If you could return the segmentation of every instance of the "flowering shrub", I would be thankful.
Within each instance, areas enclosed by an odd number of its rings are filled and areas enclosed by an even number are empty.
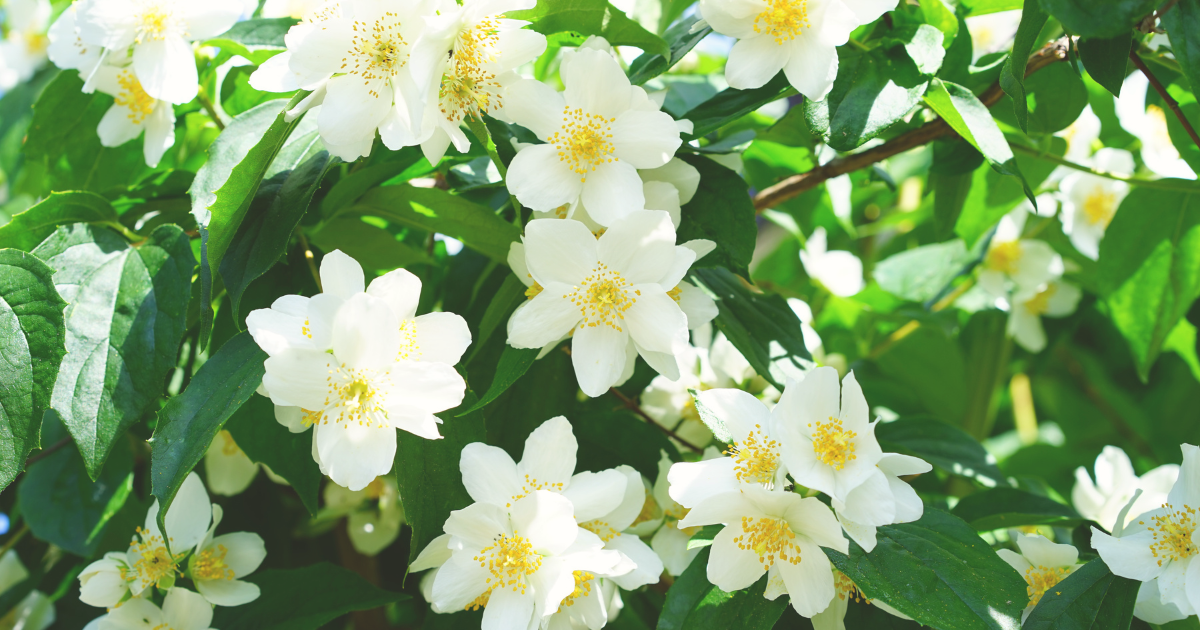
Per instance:
[[[482,628],[486,630],[713,629],[1196,629],[1200,602],[1200,199],[1199,0],[0,0],[0,629],[156,630]]]

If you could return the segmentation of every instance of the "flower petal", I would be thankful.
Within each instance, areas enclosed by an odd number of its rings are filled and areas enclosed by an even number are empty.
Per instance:
[[[580,196],[589,216],[602,226],[608,226],[631,213],[645,208],[645,201],[642,183],[635,168],[630,162],[619,160],[599,165],[584,175]]]
[[[714,538],[707,567],[707,579],[713,584],[727,592],[731,592],[747,588],[756,582],[766,571],[757,553],[748,547],[743,549],[732,539],[744,534],[740,522],[729,525],[721,530]]]
[[[799,547],[801,560],[797,563],[777,561],[776,565],[787,587],[793,608],[802,616],[810,617],[826,609],[835,597],[834,583],[831,565],[824,553],[819,547],[804,536],[798,536],[794,542]]]
[[[560,73],[565,88],[563,94],[565,105],[570,108],[579,108],[588,113],[601,116],[608,119],[616,118],[629,109],[631,97],[631,84],[613,56],[595,49],[577,48],[568,65]]]
[[[162,609],[162,618],[166,626],[180,630],[207,630],[211,623],[213,615],[213,608],[206,599],[197,593],[181,588],[176,587],[169,590],[163,602]]]
[[[742,443],[757,426],[770,432],[771,424],[771,412],[762,401],[745,391],[729,388],[731,389],[712,389],[699,392],[697,396],[700,403],[711,411],[727,425],[734,443]]]
[[[373,280],[366,290],[368,294],[384,300],[400,320],[414,319],[420,297],[422,286],[420,278],[405,269],[397,269]],[[347,256],[345,257],[357,267],[357,283],[361,287],[362,269],[359,265]],[[343,262],[347,276],[354,271]],[[345,288],[350,288],[355,285],[349,283]],[[350,295],[344,295],[342,299],[349,299]],[[321,272],[324,273],[324,262]]]
[[[344,300],[348,300],[355,295],[364,291],[365,283],[362,267],[356,260],[339,250],[335,250],[326,254],[321,261],[320,274],[323,291]]]
[[[671,116],[665,112],[634,110],[630,110],[620,115],[612,127],[612,140],[615,155],[619,160],[630,164],[639,169],[650,169],[662,166],[671,160],[682,143],[678,131]]]
[[[553,283],[578,284],[596,269],[598,258],[598,241],[579,221],[565,221],[554,219],[537,219],[526,225],[525,256],[529,271],[535,280],[545,286]]]
[[[534,596],[516,591],[514,586],[493,589],[483,615],[481,630],[505,630],[528,627],[534,612]]]
[[[400,348],[399,320],[386,302],[365,293],[358,293],[346,301],[335,317],[333,325],[333,347],[335,359],[352,368],[377,369],[394,363]]]
[[[195,63],[195,55],[190,44],[176,36],[169,36],[163,39],[156,39],[139,44],[134,47],[133,60],[133,68],[146,94],[157,99],[177,104],[184,104],[194,99],[198,91],[198,76]]]
[[[330,423],[317,426],[314,435],[315,448],[319,454],[319,463],[322,471],[335,482],[352,490],[361,490],[377,477],[386,474],[393,466],[396,447],[396,433],[394,427],[352,423],[345,425]]]
[[[597,258],[611,269],[620,272],[630,284],[654,283],[663,278],[665,270],[670,269],[675,261],[675,230],[668,213],[664,211],[639,211],[630,214],[612,224],[609,228],[597,241]]]
[[[508,189],[523,204],[534,210],[549,211],[576,200],[582,191],[583,183],[581,176],[568,168],[567,164],[559,157],[557,148],[549,143],[524,147],[519,151],[509,166],[507,180]]]
[[[460,468],[464,485],[471,498],[477,502],[505,506],[522,493],[521,486],[516,464],[504,449],[480,443],[471,443],[464,447],[460,456]]]
[[[435,312],[416,317],[416,333],[421,362],[437,362],[452,366],[457,364],[472,340],[471,333],[465,320],[457,314],[444,312]]]
[[[636,300],[624,314],[624,320],[629,334],[638,346],[639,350],[662,353],[672,355],[679,349],[686,346],[688,337],[687,330],[688,321],[677,303],[657,284],[644,284],[633,287],[639,294]]]
[[[581,390],[590,397],[596,397],[602,395],[618,381],[626,364],[626,355],[629,337],[628,332],[617,330],[609,325],[603,323],[594,325],[580,325],[576,330],[572,344],[572,364]]]
[[[538,490],[514,503],[510,513],[514,531],[528,540],[535,550],[544,555],[557,555],[562,553],[572,545],[582,530],[577,526],[573,513],[573,507],[570,501],[561,495],[543,490]]]
[[[567,336],[582,317],[580,310],[568,297],[574,290],[572,286],[564,283],[553,283],[545,286],[543,291],[527,302],[519,306],[510,319],[508,326],[508,343],[516,348],[541,348],[549,344],[555,343]]]
[[[581,472],[571,477],[570,482],[561,493],[573,503],[577,521],[581,523],[596,520],[603,520],[610,526],[614,525],[605,518],[621,505],[628,484],[625,475],[613,469],[597,472]]]
[[[789,46],[776,43],[775,39],[768,35],[758,35],[737,41],[730,51],[726,67],[726,78],[730,86],[739,89],[755,89],[763,86],[782,70],[789,61]]]
[[[545,421],[529,435],[525,442],[522,459],[517,466],[518,480],[528,478],[542,487],[557,484],[559,491],[567,486],[575,470],[578,444],[569,421],[562,415]]]

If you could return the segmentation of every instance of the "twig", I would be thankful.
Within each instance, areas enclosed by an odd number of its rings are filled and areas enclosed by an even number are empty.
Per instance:
[[[64,447],[72,441],[69,435],[48,447],[43,449],[36,454],[29,457],[26,462],[26,468],[27,468],[34,463],[48,456],[58,450]]]
[[[955,134],[952,128],[942,120],[938,119],[901,135],[883,144],[859,153],[843,156],[804,173],[793,175],[759,192],[754,198],[754,205],[757,212],[776,206],[817,186],[829,179],[856,171],[909,150]],[[1066,58],[1066,40],[1064,39],[1046,45],[1031,56],[1026,68],[1026,76]],[[998,84],[994,84],[980,96],[980,101],[989,108],[1001,99],[1004,93]]]
[[[8,541],[0,548],[0,557],[2,557],[16,545],[23,537],[29,533],[30,529],[27,523],[23,523],[21,528],[10,537]]]
[[[1181,183],[1171,180],[1154,180],[1122,175],[1096,169],[1069,161],[1060,157],[1033,148],[1018,144],[1010,144],[1013,149],[1062,166],[1112,180],[1124,182],[1141,187],[1182,192],[1196,192],[1200,187],[1194,182]]]
[[[1163,85],[1145,64],[1136,51],[1131,50],[1129,55],[1134,64],[1147,78],[1151,84],[1179,120],[1196,146],[1200,149],[1200,137],[1181,110],[1177,101],[1171,96]]]
[[[315,263],[315,257],[303,232],[298,230],[297,234],[304,250],[304,254],[306,262],[315,281],[319,291],[323,291],[323,289],[319,271]]]
[[[628,397],[614,387],[610,387],[610,392],[620,399],[626,408],[633,412],[645,420],[649,424],[656,427],[661,431],[681,444],[690,450],[699,453],[703,452],[703,448],[697,446],[687,441],[672,430],[661,425],[648,415],[645,411],[641,409],[637,402]]]
[[[197,97],[203,107],[219,130],[224,132],[225,126],[216,110],[214,104],[203,87],[200,86]]]

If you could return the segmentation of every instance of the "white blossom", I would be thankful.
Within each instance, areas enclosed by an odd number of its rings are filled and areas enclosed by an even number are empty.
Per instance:
[[[258,534],[249,532],[236,532],[214,537],[215,530],[222,518],[223,511],[214,504],[212,524],[201,541],[196,546],[187,563],[186,575],[194,581],[197,591],[210,603],[221,606],[237,606],[251,602],[259,597],[261,589],[255,584],[246,582],[241,579],[257,569],[266,556],[264,541]]]
[[[799,255],[805,271],[833,294],[844,297],[852,296],[860,292],[865,285],[863,278],[863,264],[852,252],[836,250],[828,252],[826,242],[827,236],[823,227],[817,227],[809,238]]]
[[[55,622],[56,614],[53,602],[47,595],[37,590],[32,590],[12,607],[0,621],[0,626],[17,630],[44,630]],[[0,556],[0,595],[31,577],[29,572],[19,558],[15,550],[10,549]]]
[[[77,0],[64,10],[48,30],[48,44],[47,53],[51,61],[60,68],[78,70],[81,76],[85,78],[91,76],[101,59],[102,47],[84,42],[80,37],[78,23],[80,14],[92,0]]]
[[[1062,259],[1048,244],[1041,240],[1021,238],[1028,212],[1026,206],[1020,206],[1003,217],[999,222],[981,266],[978,278],[980,286],[992,296],[996,298],[1006,299],[1012,291],[1033,290],[1062,275],[1064,267]]]
[[[127,601],[96,621],[95,630],[152,630],[158,628],[170,628],[170,630],[209,630],[213,615],[212,607],[201,595],[183,588],[174,587],[168,590],[161,608],[148,599],[135,598]]]
[[[165,151],[175,144],[175,114],[171,103],[151,97],[143,88],[132,68],[119,68],[103,64],[94,71],[95,88],[114,97],[114,102],[101,120],[97,131],[103,146],[118,147],[144,134],[143,151],[146,164],[151,167],[156,167]]]
[[[1147,168],[1160,176],[1195,180],[1196,174],[1183,158],[1171,140],[1167,119],[1172,114],[1158,104],[1146,104],[1149,82],[1146,76],[1140,72],[1133,72],[1125,80],[1122,86],[1120,98],[1116,98],[1116,115],[1121,126],[1141,141],[1140,155]]]
[[[239,448],[229,431],[222,429],[217,435],[206,452],[204,460],[206,479],[209,490],[214,494],[232,496],[239,494],[245,490],[257,475],[260,466],[254,462]]]
[[[1000,557],[1017,571],[1027,583],[1028,604],[1021,615],[1024,622],[1046,593],[1082,565],[1078,561],[1078,550],[1071,544],[1058,544],[1039,535],[1024,535],[1018,531],[1015,541],[1020,553],[1005,549],[997,550]]]
[[[923,502],[913,489],[899,477],[926,473],[932,469],[930,464],[918,458],[894,453],[884,453],[876,465],[876,470],[859,485],[849,492],[844,502],[833,499],[832,506],[836,515],[847,535],[868,553],[874,550],[876,543],[876,531],[879,526],[917,521],[923,514]]]
[[[6,91],[21,83],[28,81],[46,63],[49,43],[46,33],[52,9],[49,0],[7,0],[4,4],[6,35],[0,42],[0,92]]]
[[[1097,456],[1094,468],[1095,482],[1084,467],[1078,467],[1075,472],[1076,483],[1072,490],[1072,504],[1081,515],[1109,531],[1129,525],[1141,514],[1166,502],[1168,493],[1179,477],[1179,465],[1165,464],[1154,469],[1139,477],[1136,473],[1128,456],[1121,448],[1109,445]],[[1122,522],[1117,523],[1117,517],[1139,490],[1141,494],[1133,504]]]
[[[1060,186],[1063,199],[1062,214],[1063,231],[1070,237],[1072,243],[1079,252],[1094,260],[1098,257],[1100,241],[1122,201],[1130,190],[1128,183],[1083,172],[1073,172],[1064,178]],[[1087,160],[1098,170],[1128,176],[1135,171],[1133,156],[1127,150],[1104,148]]]
[[[1041,321],[1042,317],[1064,317],[1074,312],[1083,293],[1077,286],[1057,280],[1053,280],[1040,286],[1018,290],[1011,298],[1010,313],[1007,326],[1008,334],[1014,338],[1019,345],[1031,352],[1039,352],[1045,348],[1047,341]]]

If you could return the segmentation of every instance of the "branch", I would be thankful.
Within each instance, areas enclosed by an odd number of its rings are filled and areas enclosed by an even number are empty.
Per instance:
[[[1178,103],[1169,93],[1136,52],[1132,50],[1129,55],[1135,66],[1146,76],[1150,83],[1166,103],[1180,122],[1196,146],[1200,148],[1200,137],[1180,108]]]
[[[639,416],[649,424],[664,432],[668,437],[672,438],[685,447],[695,452],[699,453],[703,452],[703,448],[696,446],[680,436],[672,430],[665,427],[657,422],[641,409],[637,402],[627,396],[613,386],[609,391],[622,401],[625,407]]]
[[[883,160],[941,138],[956,135],[953,130],[944,120],[939,119],[900,135],[883,144],[865,151],[840,157],[807,172],[791,176],[759,192],[753,199],[756,212],[773,207],[818,186],[829,179],[868,167]],[[1025,77],[1053,63],[1066,59],[1067,41],[1065,38],[1046,45],[1031,56],[1026,67]],[[981,103],[990,108],[1005,95],[998,83],[993,85],[980,96]]]
[[[225,125],[217,112],[213,102],[209,97],[205,89],[200,86],[197,96],[202,106],[206,112],[220,131],[224,131]]]
[[[1048,161],[1072,169],[1100,177],[1127,183],[1141,187],[1182,192],[1196,192],[1197,186],[1195,182],[1181,182],[1169,179],[1161,180],[1153,180],[1123,175],[1093,168],[1069,161],[1058,156],[1019,144],[1010,144],[1013,149],[1030,155],[1038,159]]]
[[[39,452],[29,457],[26,462],[26,468],[27,468],[34,463],[48,456],[58,450],[64,447],[71,442],[70,436],[67,436],[50,446],[43,449]]]

